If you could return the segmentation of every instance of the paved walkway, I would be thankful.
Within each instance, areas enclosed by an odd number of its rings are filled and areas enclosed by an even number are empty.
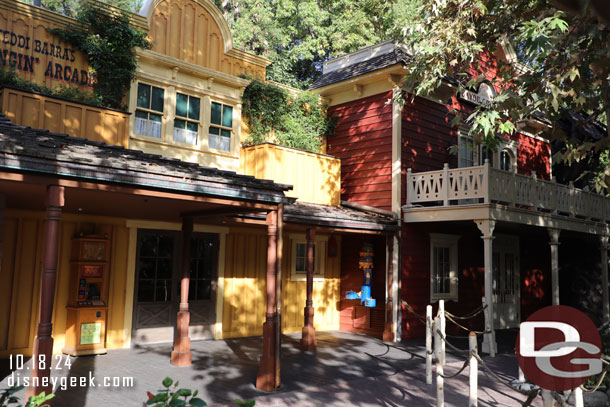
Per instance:
[[[425,384],[424,349],[420,340],[389,346],[378,340],[364,335],[334,331],[318,333],[318,351],[313,354],[304,353],[298,347],[298,335],[283,336],[282,357],[282,371],[283,385],[279,392],[267,394],[257,391],[254,386],[262,344],[262,337],[193,342],[193,366],[179,368],[169,365],[170,345],[160,345],[110,351],[107,355],[73,358],[71,369],[53,370],[53,376],[62,380],[93,376],[97,386],[57,388],[55,407],[141,406],[146,399],[146,390],[155,393],[164,377],[168,376],[180,381],[180,387],[198,389],[200,396],[210,405],[235,406],[234,399],[257,399],[256,407],[275,406],[429,406],[435,405],[435,386]],[[490,380],[480,372],[480,406],[515,406],[526,397]],[[468,373],[446,383],[446,406],[467,406],[468,394]],[[514,356],[510,355],[510,339],[507,352],[493,359],[487,358],[488,362],[505,377],[514,378],[517,368]],[[117,378],[134,377],[133,387],[101,387],[104,377]],[[15,379],[29,376],[27,370],[8,374],[5,360],[0,388],[6,388],[12,374]],[[449,354],[446,372],[450,373],[461,367],[461,362]]]

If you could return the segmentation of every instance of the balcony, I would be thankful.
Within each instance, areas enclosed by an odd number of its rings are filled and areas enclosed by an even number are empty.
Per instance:
[[[606,234],[609,230],[607,225],[610,220],[610,199],[598,194],[537,178],[535,174],[528,176],[492,168],[487,163],[482,166],[450,169],[446,163],[443,170],[414,173],[409,169],[406,176],[407,205],[403,207],[405,222],[414,222],[446,220],[489,219],[580,231],[598,234]]]

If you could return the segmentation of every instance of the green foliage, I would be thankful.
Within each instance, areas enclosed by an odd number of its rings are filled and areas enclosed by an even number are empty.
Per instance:
[[[7,70],[0,66],[0,87],[9,87],[30,92],[39,93],[43,95],[54,96],[78,102],[96,105],[102,104],[98,97],[92,93],[75,86],[59,86],[53,89],[22,79],[14,69]]]
[[[610,109],[610,47],[608,42],[610,28],[594,11],[594,6],[569,10],[561,7],[568,3],[580,5],[590,2],[578,2],[542,0],[431,0],[416,7],[418,11],[407,20],[399,22],[393,38],[405,43],[413,57],[405,65],[410,74],[403,82],[412,95],[426,95],[435,92],[447,77],[458,80],[457,92],[473,88],[484,79],[492,79],[497,90],[502,90],[490,107],[480,105],[466,119],[471,126],[471,132],[489,141],[495,134],[515,132],[518,121],[531,118],[536,112],[555,123],[566,108],[584,113],[590,122],[597,120],[607,123]],[[575,142],[565,151],[574,158],[582,157],[588,150],[601,151],[608,149],[608,137],[593,143],[584,144]],[[510,42],[518,55],[494,59],[499,44],[505,45]],[[556,127],[547,135],[552,139],[570,142],[560,128]],[[419,1],[403,0],[415,4]],[[562,159],[571,158],[563,154]]]
[[[239,407],[254,407],[255,405],[255,400],[249,400],[243,401],[239,399],[238,399],[235,401]]]
[[[74,17],[81,1],[77,0],[41,0],[41,6],[47,9],[64,15],[70,17]],[[115,6],[128,11],[136,13],[140,10],[143,4],[144,0],[99,0],[100,2]]]
[[[85,2],[78,11],[76,18],[80,25],[71,25],[63,29],[54,29],[49,32],[58,36],[64,41],[73,45],[88,55],[90,66],[94,69],[96,76],[96,81],[94,85],[94,93],[104,106],[124,109],[124,97],[127,93],[134,78],[137,65],[135,47],[150,48],[151,44],[147,39],[145,33],[130,27],[128,16],[124,13],[115,13],[104,10]]]
[[[275,142],[284,146],[298,148],[313,152],[318,152],[322,144],[324,135],[333,131],[334,121],[327,117],[327,106],[322,104],[319,96],[309,92],[302,92],[295,97],[290,95],[286,90],[273,85],[254,80],[244,91],[243,100],[243,113],[250,128],[251,133],[248,138],[244,141],[244,145],[252,145],[264,142]]]
[[[158,390],[157,394],[155,395],[147,391],[148,399],[144,404],[155,407],[179,407],[183,406],[202,407],[207,405],[203,400],[197,397],[199,391],[195,390],[194,392],[189,389],[178,389],[179,382],[174,383],[172,379],[167,376],[162,382],[164,389]]]
[[[4,407],[10,405],[14,405],[19,403],[19,398],[14,394],[24,389],[24,386],[14,386],[10,388],[5,389],[0,392],[0,407]],[[47,395],[43,392],[39,394],[30,397],[24,407],[46,407],[50,406],[45,402],[53,398],[55,395],[51,393]],[[19,405],[14,407],[21,407],[21,403]]]
[[[360,48],[388,39],[395,20],[397,10],[404,12],[399,6],[402,2],[398,0],[379,1],[375,0],[272,0],[268,1],[248,0],[215,0],[216,4],[223,12],[234,34],[234,46],[271,59],[274,63],[267,68],[267,78],[296,88],[307,89],[320,74],[322,64],[326,59],[354,51]]]

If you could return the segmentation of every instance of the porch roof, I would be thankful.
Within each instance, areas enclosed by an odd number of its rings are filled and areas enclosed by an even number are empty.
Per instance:
[[[291,224],[336,229],[347,231],[366,231],[378,233],[393,233],[399,229],[398,222],[394,217],[374,212],[341,206],[337,206],[325,205],[301,202],[296,202],[291,204],[285,205],[283,218],[284,222]],[[241,217],[262,219],[265,216],[261,214],[251,214],[247,215],[240,215]]]
[[[188,195],[199,195],[272,204],[295,201],[284,196],[284,191],[291,190],[292,186],[217,169],[163,157],[117,146],[26,127],[15,125],[6,116],[0,115],[0,170],[7,172],[18,172],[67,179],[92,181],[104,184],[117,184],[147,189],[168,191]]]

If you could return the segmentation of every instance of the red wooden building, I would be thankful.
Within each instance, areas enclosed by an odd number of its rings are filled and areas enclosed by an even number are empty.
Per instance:
[[[390,299],[399,297],[423,315],[426,305],[445,298],[449,310],[462,315],[480,306],[483,296],[491,303],[495,330],[515,327],[531,313],[542,306],[560,303],[560,286],[568,285],[570,276],[560,274],[559,254],[577,253],[575,243],[584,239],[595,241],[595,250],[607,247],[609,230],[606,220],[610,219],[610,202],[601,196],[555,183],[552,178],[549,142],[533,133],[539,122],[521,123],[519,132],[511,136],[498,135],[498,149],[492,150],[478,144],[469,136],[467,127],[453,128],[451,108],[467,112],[477,103],[484,103],[496,93],[488,82],[481,83],[478,89],[449,98],[445,88],[429,98],[417,97],[402,105],[394,100],[406,72],[402,63],[408,52],[390,42],[384,42],[326,62],[323,74],[311,88],[327,99],[337,120],[336,133],[328,137],[328,153],[342,159],[341,184],[342,199],[391,211],[402,219],[401,232],[394,237],[394,284]],[[393,315],[397,328],[397,338],[422,337],[425,328],[416,316],[395,300]],[[604,284],[603,318],[608,319],[607,250],[601,250],[601,277]],[[342,292],[354,288],[355,281],[346,274],[342,278]],[[496,345],[492,334],[484,340],[484,350]],[[348,304],[344,302],[341,309],[349,315]],[[481,328],[482,319],[471,322]]]

